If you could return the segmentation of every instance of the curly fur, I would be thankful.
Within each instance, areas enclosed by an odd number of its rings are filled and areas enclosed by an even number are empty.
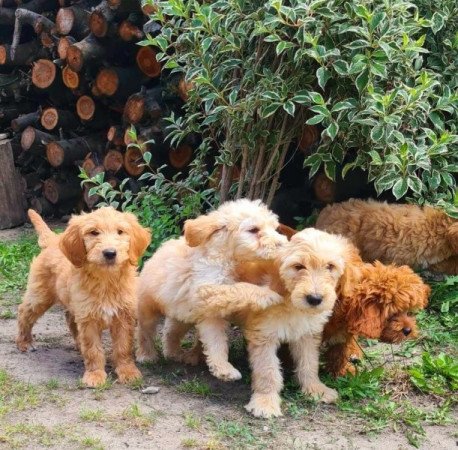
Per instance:
[[[83,381],[87,386],[93,387],[104,383],[106,379],[105,360],[101,339],[102,330],[109,329],[113,340],[113,359],[116,372],[121,382],[127,382],[142,376],[132,359],[136,300],[135,295],[136,269],[139,257],[143,254],[150,242],[150,232],[139,225],[137,219],[132,214],[119,212],[107,206],[89,214],[72,217],[64,234],[55,235],[36,212],[29,210],[29,216],[38,234],[42,251],[32,262],[26,292],[18,312],[18,323],[19,331],[16,341],[19,350],[26,351],[32,345],[32,328],[36,321],[55,303],[60,303],[66,308],[66,319],[77,346],[83,355],[85,366]],[[109,259],[103,253],[116,251],[116,256]]]
[[[228,362],[228,348],[226,330],[228,324],[226,320],[210,314],[202,316],[195,316],[195,306],[199,301],[199,289],[203,286],[210,286],[210,290],[222,284],[230,284],[234,282],[236,264],[241,261],[254,260],[266,260],[274,257],[279,247],[288,241],[285,237],[276,232],[278,225],[278,218],[261,202],[244,199],[225,203],[216,210],[193,220],[186,221],[184,228],[184,237],[165,242],[145,265],[140,275],[138,294],[139,298],[138,313],[139,320],[137,361],[154,360],[158,357],[153,342],[158,322],[163,314],[167,317],[163,337],[164,357],[195,364],[200,356],[198,347],[191,353],[183,351],[180,345],[183,335],[195,323],[202,344],[208,366],[212,374],[219,378],[227,381],[241,378],[241,373]],[[252,291],[260,289],[255,286],[251,286]],[[276,299],[281,300],[277,294]]]
[[[432,270],[440,270],[452,274],[458,274],[458,222],[448,216],[441,210],[426,206],[422,207],[413,205],[388,204],[370,200],[366,201],[353,199],[346,202],[328,206],[322,210],[317,220],[316,227],[329,232],[343,235],[350,239],[359,249],[364,260],[370,262],[377,260],[386,263],[406,264],[414,268],[428,268]]]
[[[250,362],[252,370],[252,397],[246,408],[256,416],[268,417],[281,415],[280,402],[280,393],[283,383],[277,351],[281,343],[288,343],[296,366],[296,374],[303,391],[318,396],[323,402],[334,402],[337,398],[337,392],[322,384],[318,376],[318,352],[321,340],[321,333],[332,312],[337,296],[336,290],[343,281],[346,261],[352,258],[353,248],[346,239],[313,229],[307,229],[292,237],[291,242],[280,251],[276,261],[270,262],[240,264],[238,268],[239,279],[244,281],[231,286],[222,286],[217,291],[202,287],[201,294],[202,301],[206,303],[205,312],[219,313],[241,325],[247,342]],[[284,298],[280,304],[265,303],[265,298],[254,299],[251,292],[247,295],[246,283],[267,284]],[[310,304],[308,299],[311,295],[322,299],[321,303],[314,305]]]

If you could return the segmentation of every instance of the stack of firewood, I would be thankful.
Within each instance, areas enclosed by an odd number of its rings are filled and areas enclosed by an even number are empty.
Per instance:
[[[190,142],[172,149],[165,139],[163,118],[174,112],[179,114],[186,98],[188,86],[180,76],[161,71],[154,47],[136,45],[148,34],[153,35],[159,31],[159,25],[149,20],[147,6],[142,8],[140,0],[30,0],[0,0],[0,132],[10,134],[15,162],[21,173],[24,191],[29,205],[45,215],[66,214],[73,210],[92,208],[97,201],[97,197],[88,195],[89,187],[82,189],[78,175],[81,167],[91,176],[105,171],[105,179],[115,187],[124,178],[130,178],[132,189],[139,189],[142,182],[137,180],[144,170],[141,148],[127,146],[131,142],[128,130],[134,124],[139,142],[154,141],[145,147],[153,154],[152,163],[157,166],[168,165],[172,173],[184,170],[192,159],[195,142]]]

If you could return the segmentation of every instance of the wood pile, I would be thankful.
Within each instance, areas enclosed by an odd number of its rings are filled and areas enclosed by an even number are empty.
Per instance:
[[[144,170],[141,150],[135,147],[126,148],[130,141],[128,130],[134,124],[140,143],[155,140],[144,147],[152,153],[152,164],[159,167],[167,163],[171,175],[184,170],[192,159],[196,142],[190,142],[173,149],[164,140],[164,118],[172,112],[179,114],[186,99],[189,87],[178,75],[162,72],[153,47],[136,45],[148,34],[155,36],[160,27],[149,19],[139,0],[0,0],[0,132],[9,134],[15,163],[20,172],[22,186],[29,206],[46,215],[63,215],[75,210],[93,208],[98,199],[88,195],[88,186],[83,192],[78,175],[82,166],[90,176],[105,171],[105,179],[115,187],[126,177],[130,177],[133,188],[139,189],[143,182],[137,180]]]

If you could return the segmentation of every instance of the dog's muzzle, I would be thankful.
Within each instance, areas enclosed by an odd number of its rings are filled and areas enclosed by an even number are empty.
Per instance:
[[[102,253],[107,262],[112,263],[115,261],[117,253],[115,249],[110,248],[102,251]]]
[[[310,295],[306,295],[305,300],[309,305],[313,306],[317,306],[321,304],[323,300],[323,298],[321,295],[315,294],[308,294]]]

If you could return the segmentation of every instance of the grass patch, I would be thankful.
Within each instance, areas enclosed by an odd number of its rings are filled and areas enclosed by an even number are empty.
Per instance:
[[[201,420],[192,413],[185,413],[184,417],[185,421],[185,425],[189,428],[195,430],[200,428],[201,424]]]
[[[199,446],[198,441],[194,438],[186,438],[181,441],[181,446],[185,448],[194,448]]]
[[[85,437],[81,439],[80,443],[83,448],[85,448],[95,450],[104,450],[104,447],[100,438],[86,437]]]
[[[88,422],[98,422],[102,420],[103,418],[103,411],[99,409],[94,410],[88,409],[82,409],[79,414],[79,418],[83,421]]]
[[[254,434],[252,429],[248,423],[244,420],[237,421],[224,419],[222,420],[218,420],[214,417],[207,417],[206,419],[215,433],[218,439],[216,442],[224,441],[225,446],[232,448],[253,448],[262,445],[260,438]]]
[[[155,423],[156,418],[154,413],[149,413],[145,415],[138,404],[134,403],[125,409],[122,415],[123,419],[127,421],[131,427],[140,428],[138,429],[147,428],[151,426]]]
[[[213,395],[213,393],[210,387],[206,382],[202,381],[196,377],[191,380],[187,380],[183,381],[179,384],[177,388],[179,392],[191,394],[206,397]]]
[[[65,436],[65,430],[61,427],[49,428],[43,425],[33,425],[22,423],[16,424],[6,424],[2,425],[0,433],[0,443],[4,443],[8,445],[9,448],[20,448],[31,444],[32,442],[41,446],[50,447],[63,440]]]

